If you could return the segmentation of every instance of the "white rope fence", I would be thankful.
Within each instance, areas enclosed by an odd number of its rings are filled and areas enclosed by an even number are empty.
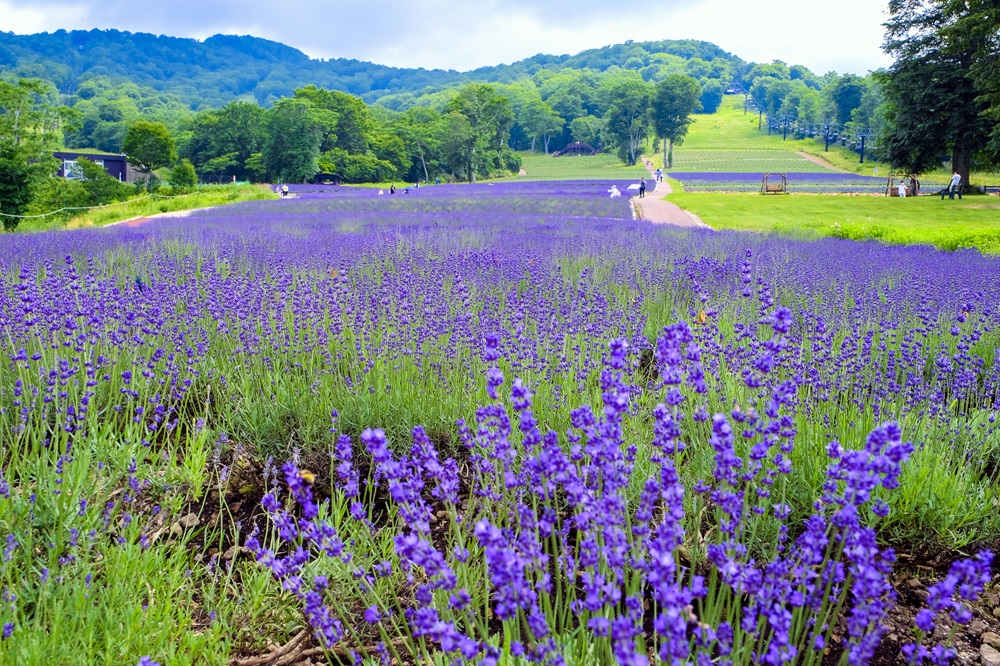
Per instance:
[[[0,217],[4,217],[22,219],[32,219],[43,218],[69,211],[88,211],[108,208],[116,206],[127,205],[153,198],[166,199],[175,199],[196,196],[200,193],[196,192],[190,194],[169,196],[163,195],[150,194],[120,202],[87,207],[65,207],[51,212],[35,215],[22,215],[8,214],[0,212]]]

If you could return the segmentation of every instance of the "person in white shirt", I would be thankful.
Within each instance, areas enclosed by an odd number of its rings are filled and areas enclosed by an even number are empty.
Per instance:
[[[906,186],[904,182],[900,182],[897,188],[898,196],[901,198],[905,198],[907,195],[907,190]]]
[[[961,200],[962,199],[961,184],[961,175],[956,171],[954,171],[949,184],[947,191],[951,200],[955,198],[956,192]],[[942,200],[943,198],[943,192],[942,194]]]

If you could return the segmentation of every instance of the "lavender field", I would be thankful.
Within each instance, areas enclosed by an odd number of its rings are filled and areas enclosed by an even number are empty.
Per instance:
[[[629,200],[608,198],[611,181],[427,186],[389,196],[372,189],[298,186],[291,199],[240,204],[130,227],[0,237],[0,595],[0,663],[362,664],[749,664],[946,663],[969,646],[963,626],[973,619],[994,626],[978,605],[1000,532],[1000,438],[994,425],[1000,396],[1000,261],[978,254],[827,239],[810,243],[742,233],[674,229],[633,219]],[[921,599],[900,598],[899,579],[921,563]]]

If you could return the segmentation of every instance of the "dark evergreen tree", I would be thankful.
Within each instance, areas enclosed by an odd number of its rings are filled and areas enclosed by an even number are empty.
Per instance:
[[[984,114],[992,124],[992,133],[987,156],[992,165],[1000,164],[1000,0],[950,0],[946,8],[954,20],[954,25],[946,30],[951,39],[964,44],[963,48],[973,50],[975,54],[971,68],[971,73],[980,94],[979,101],[985,104]]]
[[[881,143],[887,159],[894,167],[918,173],[940,167],[943,157],[950,155],[953,168],[961,175],[964,184],[968,184],[973,155],[984,148],[988,141],[990,125],[983,113],[986,109],[970,72],[978,49],[974,41],[955,32],[957,18],[948,0],[890,0],[884,51],[896,58],[895,64],[878,76],[886,94],[888,130]]]

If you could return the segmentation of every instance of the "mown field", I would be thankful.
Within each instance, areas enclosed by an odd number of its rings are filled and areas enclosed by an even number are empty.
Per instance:
[[[1000,296],[998,260],[978,254],[827,239],[810,242],[759,234],[676,230],[633,220],[629,203],[585,181],[433,186],[381,198],[373,189],[299,187],[293,200],[249,202],[133,227],[0,236],[0,537],[3,541],[0,664],[388,663],[591,664],[721,660],[737,663],[890,663],[904,650],[978,649],[978,638],[960,627],[973,615],[987,628],[997,623],[976,601],[992,574],[989,548],[1000,538],[997,484]]]
[[[988,254],[1000,254],[1000,200],[992,196],[967,196],[961,200],[926,196],[901,199],[881,196],[828,196],[804,194],[768,196],[755,193],[697,193],[675,192],[668,199],[696,214],[713,228],[772,233],[794,238],[833,237],[896,244],[926,244],[945,250],[975,249]]]

